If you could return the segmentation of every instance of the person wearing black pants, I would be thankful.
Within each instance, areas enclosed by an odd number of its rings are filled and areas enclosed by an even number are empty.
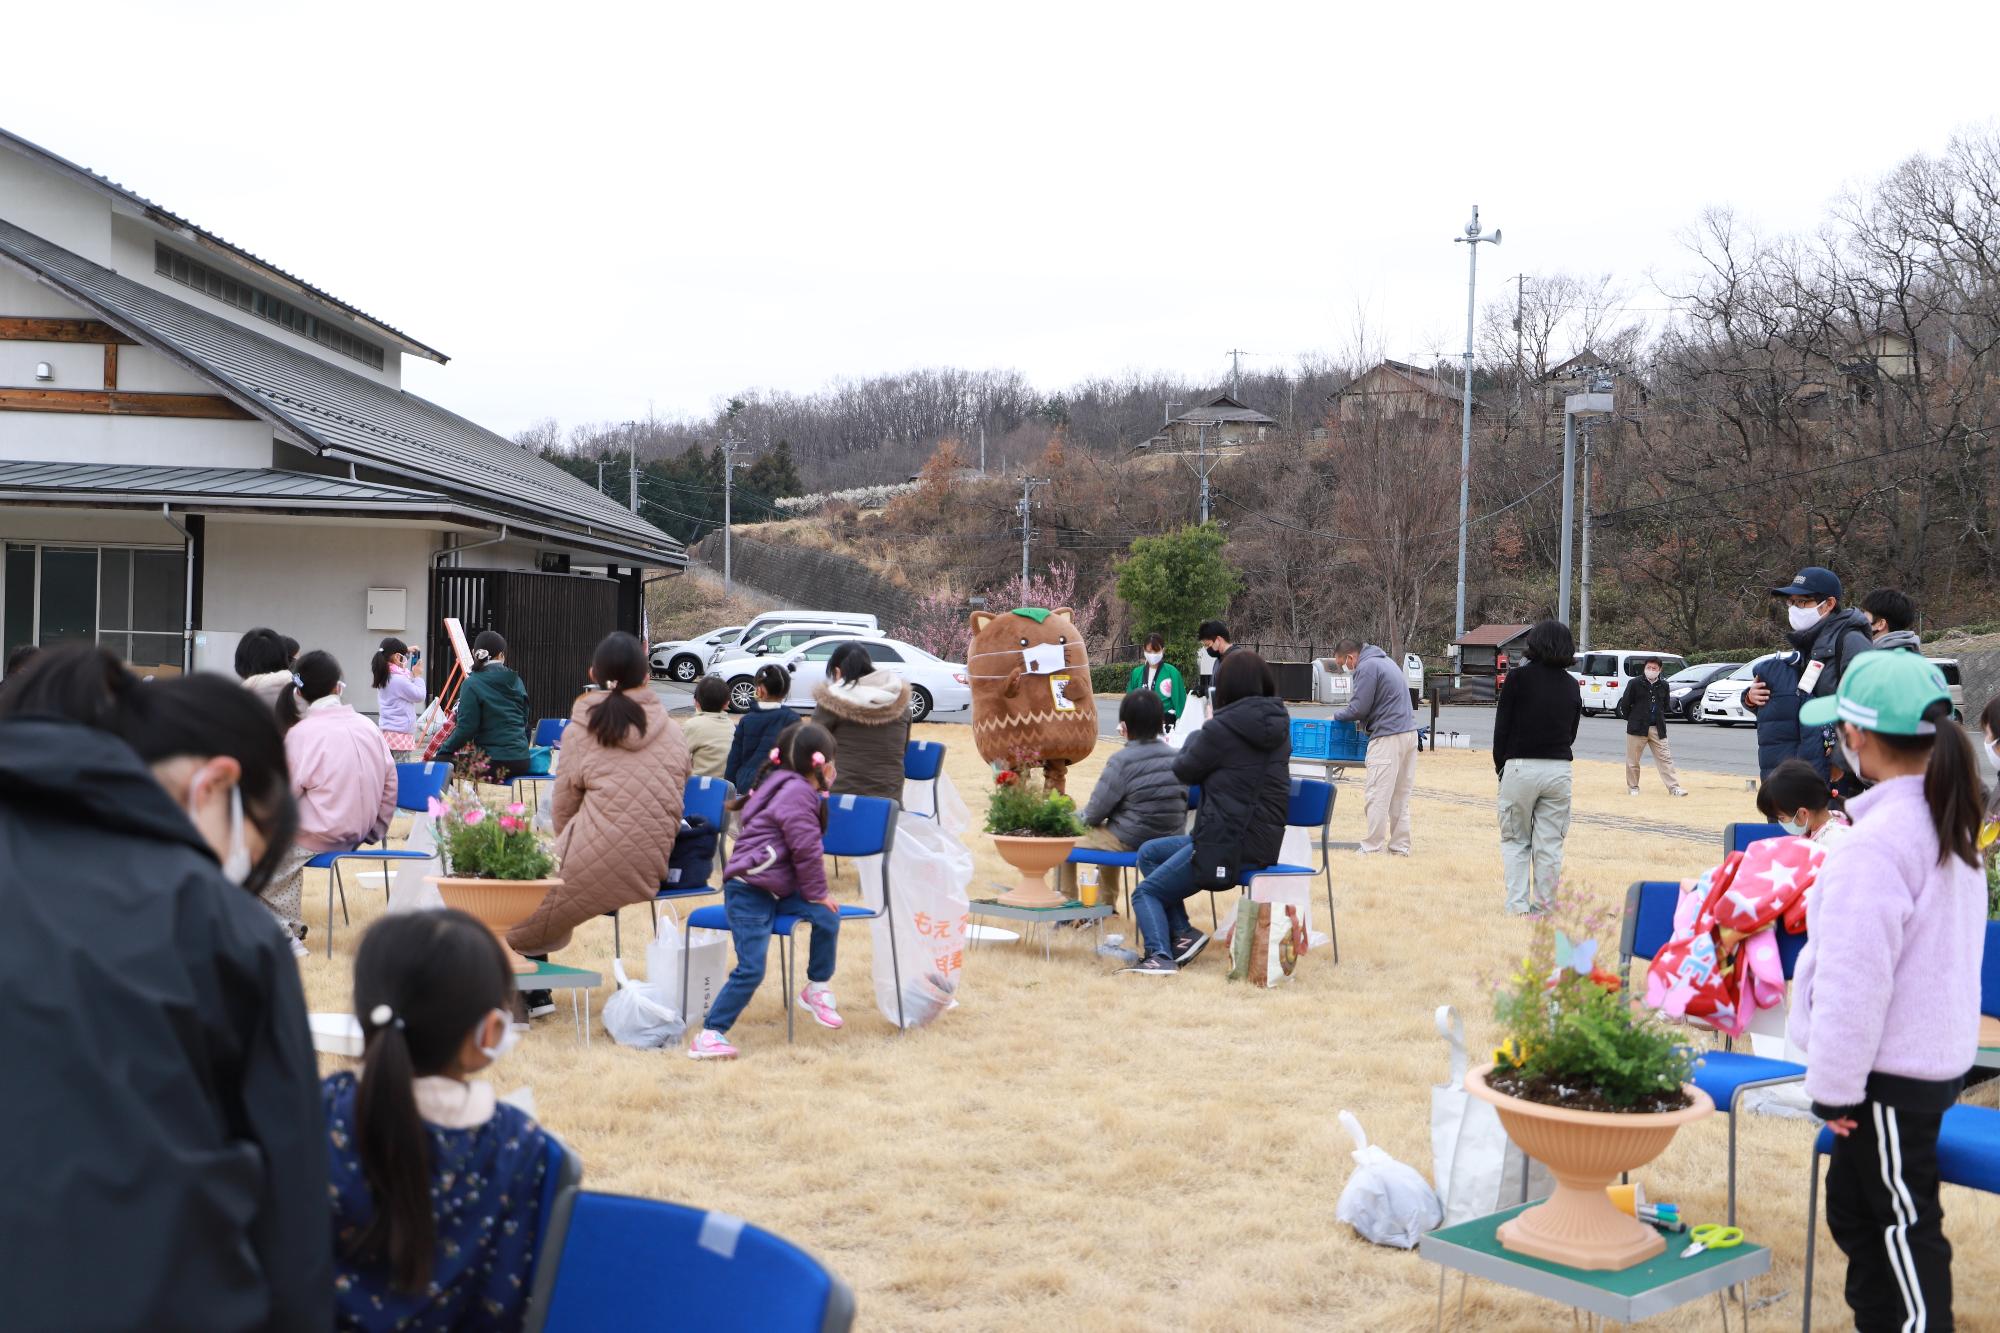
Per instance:
[[[1944,1111],[1955,1100],[1963,1080],[1934,1082],[1877,1074],[1869,1079],[1869,1100],[1856,1110],[1814,1107],[1851,1119],[1855,1128],[1835,1140],[1826,1182],[1828,1227],[1849,1264],[1844,1293],[1859,1331],[1923,1329],[1928,1333],[1948,1333],[1952,1328],[1951,1246],[1943,1231],[1936,1147]]]

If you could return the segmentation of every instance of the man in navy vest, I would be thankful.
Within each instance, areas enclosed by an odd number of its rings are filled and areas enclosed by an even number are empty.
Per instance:
[[[1771,596],[1786,599],[1791,651],[1758,664],[1742,702],[1757,717],[1760,776],[1768,776],[1785,758],[1802,758],[1824,777],[1834,780],[1837,756],[1831,727],[1800,725],[1798,713],[1805,699],[1833,695],[1844,672],[1855,656],[1874,647],[1869,618],[1864,612],[1840,606],[1842,584],[1829,569],[1807,566],[1787,586],[1771,588]]]

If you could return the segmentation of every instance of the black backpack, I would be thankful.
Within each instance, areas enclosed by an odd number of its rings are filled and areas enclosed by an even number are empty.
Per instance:
[[[703,816],[684,816],[670,856],[668,876],[662,887],[668,890],[684,890],[705,887],[713,876],[720,830]]]

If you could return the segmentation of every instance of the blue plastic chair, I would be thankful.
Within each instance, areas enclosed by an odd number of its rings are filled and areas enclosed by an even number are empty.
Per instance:
[[[700,775],[690,777],[684,789],[683,819],[694,815],[704,818],[717,830],[717,871],[726,859],[722,835],[728,802],[734,795],[733,785],[723,779]],[[670,885],[662,883],[649,906],[654,936],[657,937],[659,903],[679,899],[710,895],[719,892],[719,887],[710,884],[694,885]],[[614,922],[614,957],[623,957],[619,910],[607,914]]]
[[[1986,929],[1981,978],[1981,1014],[1988,1017],[2000,1018],[2000,921],[1988,921]]]
[[[1136,872],[1138,861],[1137,851],[1116,851],[1080,847],[1073,849],[1066,859],[1068,863],[1097,866],[1113,870],[1122,882],[1121,891],[1128,896],[1137,883],[1125,879],[1122,872],[1129,869]],[[1188,788],[1187,807],[1190,815],[1199,808],[1200,800],[1200,786],[1195,785]]]
[[[1719,1106],[1728,1107],[1728,1224],[1735,1225],[1739,1101],[1744,1094],[1754,1090],[1804,1080],[1806,1067],[1793,1062],[1726,1050],[1702,1052],[1692,1079]],[[1639,882],[1628,887],[1620,947],[1620,972],[1628,995],[1632,994],[1631,965],[1634,956],[1653,957],[1672,938],[1673,922],[1681,891],[1678,882]],[[1776,938],[1784,976],[1789,982],[1808,937],[1785,931],[1779,922]]]
[[[1940,1181],[1991,1194],[2000,1194],[2000,1110],[1958,1104],[1944,1113],[1937,1145],[1937,1159]],[[1810,1329],[1820,1180],[1819,1158],[1830,1155],[1836,1137],[1830,1128],[1822,1128],[1815,1142],[1810,1164],[1802,1329]],[[1994,934],[1989,926],[1989,941]]]
[[[1774,823],[1743,822],[1726,825],[1722,837],[1724,859],[1731,853],[1746,850],[1751,843],[1770,838],[1786,836],[1783,827]]]
[[[581,1160],[554,1136],[545,1132],[545,1171],[537,1220],[537,1232],[529,1300],[523,1322],[523,1333],[536,1333],[543,1328],[550,1295],[562,1256],[582,1177]]]
[[[568,723],[568,719],[560,718],[544,718],[537,722],[532,741],[533,746],[560,749],[564,731]]]
[[[941,742],[912,740],[907,743],[905,752],[904,775],[907,782],[927,782],[931,784],[932,803],[931,810],[923,816],[934,819],[938,816],[941,780],[946,748]],[[911,810],[912,814],[922,814]]]
[[[836,906],[841,922],[872,919],[887,912],[891,939],[892,975],[897,993],[898,1031],[907,1031],[895,938],[894,912],[888,912],[890,892],[890,853],[893,846],[899,803],[882,798],[843,794],[826,797],[827,824],[823,837],[823,854],[834,857],[882,856],[883,911],[845,904]],[[779,939],[781,968],[788,1043],[794,1041],[794,931],[803,919],[793,916],[779,916],[774,923],[773,935]],[[687,927],[729,931],[725,906],[713,905],[696,909],[687,916]],[[681,1013],[687,1014],[688,968],[681,968]],[[689,1020],[686,1031],[690,1041],[699,1034],[700,1025]]]
[[[847,1286],[806,1251],[739,1218],[671,1203],[586,1191],[578,1194],[541,1328],[548,1333],[601,1333],[605,1330],[698,1329],[712,1333],[845,1333],[854,1319],[854,1297]]]
[[[1315,866],[1284,864],[1242,869],[1235,887],[1247,888],[1252,878],[1259,875],[1301,875],[1325,877],[1329,916],[1328,930],[1336,964],[1339,959],[1329,850],[1330,825],[1337,793],[1332,783],[1318,779],[1291,777],[1286,826],[1319,831],[1319,864]],[[1210,890],[1212,916],[1219,929],[1219,916],[1216,911],[1214,893],[1226,890]]]
[[[332,958],[334,928],[334,901],[338,894],[342,923],[352,924],[345,898],[341,865],[350,859],[379,863],[383,869],[385,904],[389,896],[389,863],[400,860],[428,860],[434,853],[403,849],[376,848],[368,849],[359,848],[323,853],[306,861],[306,868],[328,870],[326,957]],[[442,761],[396,763],[397,794],[395,803],[398,809],[415,813],[427,811],[430,797],[440,796],[449,784],[452,765]]]

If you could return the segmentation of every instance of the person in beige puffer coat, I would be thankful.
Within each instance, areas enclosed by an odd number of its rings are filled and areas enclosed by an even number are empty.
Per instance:
[[[541,955],[568,945],[574,927],[620,907],[652,901],[665,877],[680,822],[691,762],[686,740],[653,691],[643,646],[630,634],[614,633],[598,646],[591,669],[592,678],[604,688],[578,698],[565,733],[552,797],[561,887],[551,891],[531,916],[508,932],[508,943],[525,955]]]
[[[904,794],[904,765],[910,727],[908,711],[912,692],[907,681],[885,670],[877,670],[864,648],[855,643],[836,650],[829,664],[829,682],[814,687],[814,721],[827,729],[840,749],[832,793],[880,797],[901,802]]]

